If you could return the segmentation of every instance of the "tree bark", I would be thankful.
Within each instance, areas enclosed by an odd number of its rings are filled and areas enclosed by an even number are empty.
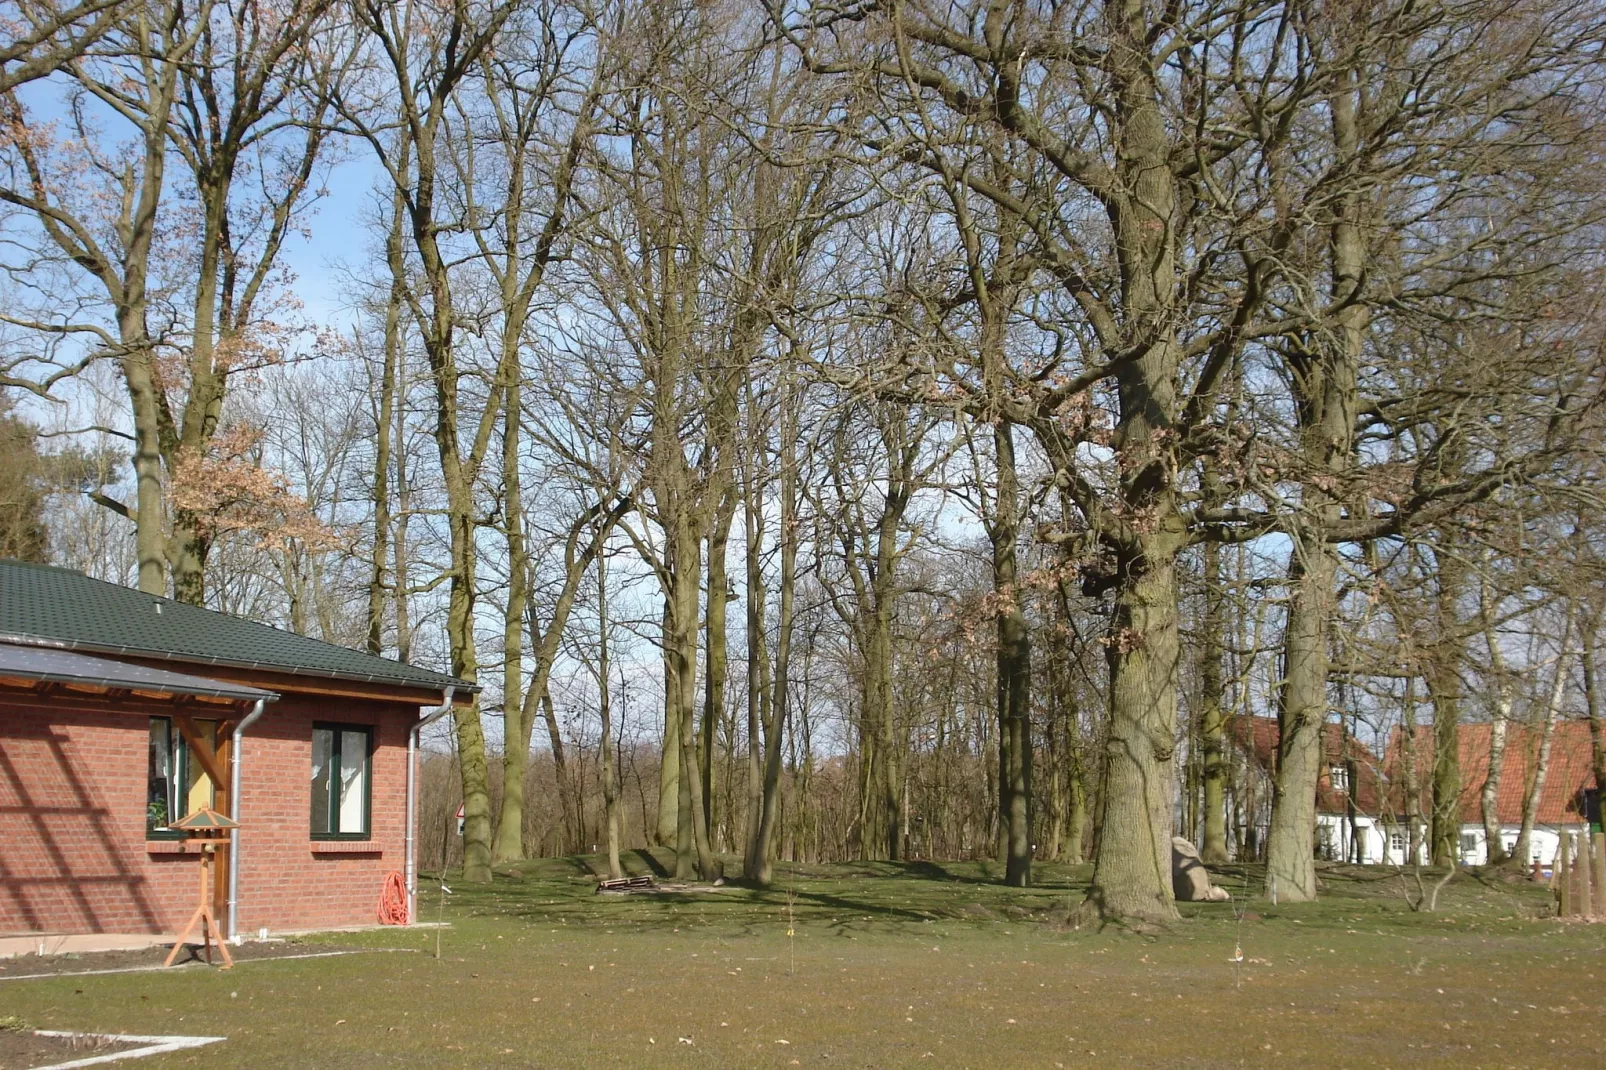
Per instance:
[[[509,583],[503,613],[502,657],[503,661],[503,734],[502,799],[492,850],[493,862],[508,862],[523,859],[523,823],[525,782],[529,751],[529,734],[522,720],[525,711],[523,667],[524,628],[530,597],[530,564],[522,526],[523,510],[519,466],[520,412],[520,375],[510,374],[503,387],[504,418],[502,466],[504,535],[507,547]]]
[[[1334,338],[1312,339],[1313,353],[1293,351],[1290,361],[1304,477],[1300,514],[1293,523],[1289,573],[1291,593],[1284,643],[1284,681],[1279,697],[1279,757],[1267,846],[1267,884],[1279,902],[1313,900],[1317,893],[1314,864],[1315,804],[1327,710],[1329,624],[1333,611],[1338,556],[1328,533],[1343,515],[1338,488],[1352,461],[1357,394],[1357,371],[1370,314],[1361,299],[1367,261],[1364,194],[1355,188],[1339,195],[1330,229],[1331,297],[1339,309]],[[1341,160],[1355,160],[1361,141],[1356,115],[1358,94],[1351,78],[1341,82],[1329,100],[1333,143]]]
[[[1463,568],[1453,553],[1437,554],[1436,642],[1424,674],[1434,711],[1434,756],[1429,840],[1432,864],[1439,867],[1453,866],[1458,862],[1460,823],[1460,770],[1459,737],[1461,686],[1461,666],[1465,642],[1456,608],[1463,591]],[[1441,532],[1439,546],[1448,546],[1451,536]]]
[[[674,656],[671,645],[674,598],[672,591],[665,589],[661,621],[663,672],[664,714],[659,770],[658,803],[656,821],[656,842],[662,847],[674,847],[678,842],[678,826],[680,783],[679,702],[675,681]]]
[[[609,630],[606,571],[606,554],[597,559],[598,621],[597,673],[599,689],[599,709],[601,728],[599,741],[602,787],[605,809],[607,853],[610,877],[616,879],[623,876],[620,861],[621,819],[614,748],[610,687],[611,666],[609,652]]]
[[[1602,614],[1596,609],[1580,622],[1580,655],[1586,712],[1591,738],[1591,766],[1597,793],[1597,806],[1606,804],[1606,724],[1603,720],[1599,692],[1597,687],[1595,657],[1597,641],[1596,634]],[[1597,894],[1606,900],[1606,888],[1597,888]]]
[[[725,714],[725,691],[728,673],[728,643],[727,639],[729,587],[727,550],[736,502],[734,491],[726,493],[716,510],[708,535],[707,589],[705,617],[706,637],[705,641],[704,694],[702,722],[698,740],[700,785],[705,826],[704,833],[713,843],[716,830],[715,766],[718,731]]]
[[[1200,848],[1201,859],[1208,864],[1225,863],[1229,857],[1226,833],[1226,789],[1227,769],[1225,745],[1226,716],[1223,689],[1222,667],[1226,622],[1219,545],[1212,541],[1203,546],[1203,581],[1205,605],[1199,640],[1199,682],[1202,708],[1198,718],[1198,738],[1201,750],[1203,833]]]
[[[994,586],[999,599],[997,622],[997,708],[1001,747],[1000,818],[1005,830],[1006,858],[1005,885],[1022,888],[1030,884],[1032,855],[1031,824],[1030,639],[1019,587],[1016,555],[1018,494],[1012,425],[1000,419],[993,430],[998,482],[994,512],[990,525]]]
[[[1532,857],[1531,842],[1539,805],[1548,775],[1555,728],[1566,678],[1565,664],[1567,655],[1566,647],[1572,628],[1574,606],[1569,602],[1560,639],[1552,685],[1544,711],[1533,772],[1526,786],[1524,797],[1521,824],[1513,855],[1525,864]]]
[[[789,721],[790,679],[799,532],[797,513],[797,453],[798,423],[793,400],[792,379],[789,375],[782,389],[780,421],[781,447],[780,469],[778,606],[772,696],[765,707],[762,800],[757,832],[745,873],[762,885],[768,885],[773,877],[774,841],[780,803],[784,731]],[[762,647],[763,637],[760,625],[759,640]],[[757,570],[756,560],[750,568]]]

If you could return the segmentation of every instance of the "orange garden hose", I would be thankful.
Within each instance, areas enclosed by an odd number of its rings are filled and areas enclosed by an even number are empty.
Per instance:
[[[378,920],[380,924],[391,925],[404,925],[409,922],[407,893],[404,878],[400,872],[392,871],[387,874],[378,905]]]

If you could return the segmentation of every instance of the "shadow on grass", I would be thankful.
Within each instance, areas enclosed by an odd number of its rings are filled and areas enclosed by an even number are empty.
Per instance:
[[[733,935],[765,933],[794,923],[845,937],[910,934],[934,923],[967,927],[1041,925],[1056,932],[1090,928],[1073,923],[1093,873],[1089,864],[1044,863],[1034,867],[1032,888],[1007,888],[995,878],[997,868],[984,861],[781,863],[767,888],[736,878],[719,887],[697,884],[687,888],[626,895],[597,895],[597,877],[606,870],[605,858],[584,855],[530,860],[511,867],[488,886],[455,882],[447,912],[460,917],[506,918],[553,928],[624,930],[700,928]],[[1237,927],[1239,914],[1256,923],[1283,918],[1312,930],[1320,929],[1404,931],[1447,921],[1489,929],[1541,916],[1547,895],[1541,886],[1470,873],[1447,886],[1437,915],[1413,914],[1404,899],[1398,875],[1383,868],[1320,864],[1320,896],[1316,902],[1273,904],[1261,897],[1265,866],[1249,862],[1212,866],[1217,882],[1233,893],[1231,904],[1179,904],[1185,927],[1196,933],[1219,925]],[[673,856],[663,849],[634,849],[620,858],[628,875],[670,876]],[[735,873],[740,860],[725,855],[721,860]]]
[[[630,853],[650,874],[658,878],[666,878],[669,874],[668,868],[664,865],[648,850],[644,848],[639,848]]]
[[[902,868],[905,874],[927,880],[972,884],[1001,884],[1001,878],[994,875],[986,864],[982,864],[982,871],[980,876],[969,876],[955,873],[952,869],[931,861],[922,860],[903,863]]]

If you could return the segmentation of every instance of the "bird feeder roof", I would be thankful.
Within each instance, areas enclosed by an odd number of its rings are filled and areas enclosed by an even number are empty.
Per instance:
[[[199,831],[230,830],[240,827],[236,821],[208,807],[202,807],[168,826],[173,830],[194,832]]]

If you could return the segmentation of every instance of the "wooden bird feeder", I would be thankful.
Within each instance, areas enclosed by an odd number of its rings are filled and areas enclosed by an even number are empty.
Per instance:
[[[226,942],[219,930],[211,905],[211,891],[213,884],[213,866],[217,846],[230,844],[229,832],[240,827],[236,821],[207,807],[202,807],[169,826],[173,830],[185,833],[188,842],[200,845],[201,850],[199,907],[178,937],[163,966],[171,966],[179,952],[187,943],[192,932],[200,925],[206,960],[211,965],[211,947],[215,939],[223,960],[223,969],[231,968],[233,964]]]

